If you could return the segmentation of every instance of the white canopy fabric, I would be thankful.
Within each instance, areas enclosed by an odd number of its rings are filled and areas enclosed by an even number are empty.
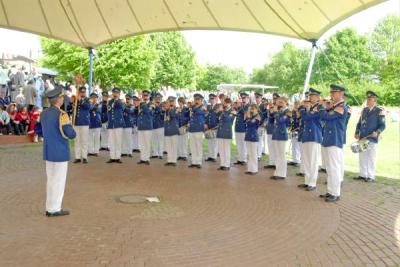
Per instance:
[[[342,20],[364,9],[385,1],[386,0],[0,0],[0,27],[34,33],[76,44],[83,47],[94,47],[113,40],[128,36],[152,32],[193,29],[204,29],[227,30],[267,33],[308,40],[316,40],[330,28]]]

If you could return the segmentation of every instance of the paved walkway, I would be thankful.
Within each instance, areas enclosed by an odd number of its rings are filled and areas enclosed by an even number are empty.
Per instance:
[[[105,164],[106,155],[90,160],[89,165],[71,164],[64,202],[64,206],[73,212],[70,216],[59,218],[46,218],[43,214],[45,190],[45,175],[40,146],[10,148],[0,148],[0,266],[336,266],[400,266],[400,187],[397,181],[388,186],[380,183],[368,184],[346,180],[342,201],[335,204],[325,203],[319,199],[318,194],[325,193],[325,175],[320,176],[318,192],[306,192],[297,188],[300,178],[293,176],[297,168],[289,167],[290,178],[285,181],[275,181],[268,179],[272,172],[261,170],[257,176],[244,176],[245,167],[233,167],[230,172],[217,172],[217,163],[208,163],[200,170],[187,168],[185,163],[179,163],[178,167],[164,167],[162,160],[153,160],[150,166],[136,166],[137,154],[134,159],[125,159],[123,165]],[[162,203],[154,204],[123,204],[115,200],[126,194],[158,195]]]

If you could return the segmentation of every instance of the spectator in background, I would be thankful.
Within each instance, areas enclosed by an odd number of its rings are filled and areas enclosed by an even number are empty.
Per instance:
[[[43,107],[42,104],[42,98],[45,90],[44,86],[44,82],[42,79],[42,75],[39,73],[37,73],[36,77],[34,77],[35,82],[36,94],[36,104],[40,111]]]
[[[32,110],[29,114],[30,122],[28,134],[32,137],[34,142],[38,142],[38,134],[35,130],[35,128],[36,124],[40,123],[40,110],[38,106],[34,106]]]
[[[0,92],[0,104],[1,104],[5,107],[7,107],[9,104],[9,100],[7,96],[6,98],[6,93],[2,92]]]
[[[7,95],[7,89],[8,79],[9,81],[8,74],[7,76],[8,71],[4,66],[0,66],[0,94],[4,94],[4,96]]]
[[[51,80],[46,79],[44,82],[44,92],[42,96],[42,104],[43,110],[49,107],[50,105],[49,101],[47,97],[48,92],[54,89],[54,87],[50,81]]]
[[[21,107],[23,108],[19,111],[18,112],[16,117],[20,124],[20,129],[22,129],[22,134],[24,134],[25,135],[28,129],[30,122],[29,114],[27,108],[28,107]]]
[[[17,109],[19,109],[26,105],[26,99],[23,93],[23,89],[21,87],[19,90],[19,94],[16,96],[15,101],[16,106],[17,104]]]
[[[13,131],[15,135],[19,135],[22,133],[22,129],[19,121],[17,118],[17,108],[15,104],[13,103],[7,107],[7,111],[9,118],[10,132]]]
[[[11,101],[14,101],[16,96],[18,93],[18,88],[22,87],[24,86],[25,76],[24,71],[24,67],[21,67],[17,72],[15,69],[15,65],[10,71],[9,77],[11,82],[10,95]]]
[[[10,136],[12,133],[10,123],[10,118],[7,112],[6,110],[5,112],[5,107],[1,102],[0,105],[0,135],[3,135],[3,129],[6,129],[7,132]]]
[[[30,111],[31,111],[34,106],[36,106],[36,95],[37,97],[36,89],[34,83],[35,83],[34,80],[29,80],[27,84],[27,85],[24,86],[23,93],[25,97],[26,104],[29,112]]]

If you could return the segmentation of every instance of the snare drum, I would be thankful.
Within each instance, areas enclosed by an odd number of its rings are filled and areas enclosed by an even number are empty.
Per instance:
[[[182,135],[186,134],[187,130],[187,127],[185,126],[183,126],[179,128],[179,135]]]
[[[369,149],[369,145],[370,141],[367,139],[363,139],[361,140],[360,140],[351,144],[351,149],[353,153],[360,153],[368,150]]]
[[[208,139],[215,139],[217,134],[217,130],[211,129],[210,130],[206,130],[205,133],[205,138]]]

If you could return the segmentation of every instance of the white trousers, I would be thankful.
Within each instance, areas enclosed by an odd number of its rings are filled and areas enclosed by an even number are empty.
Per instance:
[[[291,140],[292,160],[295,163],[299,164],[301,161],[300,143],[297,138],[298,137],[292,137]]]
[[[304,174],[305,172],[304,167],[304,163],[302,159],[304,158],[303,152],[304,154],[303,144],[305,143],[299,142],[300,154],[301,161],[300,162],[300,168],[299,172]]]
[[[231,155],[231,139],[226,139],[218,138],[217,141],[218,152],[220,157],[220,166],[223,167],[230,167]]]
[[[258,172],[258,154],[257,156],[258,150],[258,142],[252,142],[246,141],[245,143],[248,154],[247,169],[247,171],[254,173]]]
[[[178,157],[183,157],[187,158],[188,156],[188,134],[186,133],[182,135],[179,135],[178,138]]]
[[[267,142],[269,158],[269,163],[267,164],[271,165],[275,165],[275,154],[274,147],[272,139],[272,134],[268,134],[267,137]]]
[[[303,157],[302,161],[304,165],[305,180],[305,184],[311,186],[316,186],[318,175],[318,169],[319,155],[321,150],[321,146],[319,143],[315,142],[307,142],[303,143]]]
[[[138,133],[137,128],[135,125],[135,129],[132,130],[132,149],[138,150],[139,149],[138,138]]]
[[[152,136],[152,130],[141,130],[139,131],[138,132],[138,139],[140,154],[140,160],[145,161],[149,161],[150,157],[151,146]]]
[[[153,129],[152,132],[152,156],[163,156],[164,148],[164,128],[162,127],[163,128]]]
[[[247,151],[245,143],[245,133],[235,132],[235,137],[237,148],[238,158],[237,160],[242,162],[246,162],[247,160]]]
[[[65,187],[68,166],[68,162],[56,162],[46,161],[47,188],[46,191],[46,211],[51,212],[49,213],[57,212],[61,210],[62,203]]]
[[[131,127],[129,128],[123,128],[123,132],[122,136],[123,142],[122,142],[123,144],[121,149],[121,153],[124,154],[128,154],[128,155],[132,154],[133,147],[132,142],[132,129]]]
[[[335,146],[328,147],[322,147],[322,153],[324,154],[327,173],[328,177],[327,178],[327,190],[329,194],[336,196],[340,196],[341,190],[341,183],[343,180],[344,175],[343,162],[343,149]]]
[[[257,148],[257,157],[260,158],[262,157],[262,155],[264,147],[264,141],[265,137],[264,139],[265,134],[261,135],[263,136],[259,136],[259,140]]]
[[[202,164],[203,152],[202,142],[203,138],[203,132],[196,132],[192,133],[189,133],[190,145],[191,156],[192,160],[192,164],[200,165]]]
[[[367,178],[375,179],[376,158],[376,152],[377,148],[376,147],[376,143],[369,142],[369,150],[359,153],[359,158],[360,176]]]
[[[324,154],[322,151],[322,145],[321,147],[321,151],[319,152],[321,156],[321,167],[322,169],[326,169],[326,165],[325,161],[326,162]]]
[[[174,135],[172,136],[165,136],[165,147],[167,154],[167,162],[170,163],[175,163],[177,162],[177,158],[178,140],[178,135]]]
[[[108,129],[109,137],[110,157],[110,159],[119,159],[121,158],[122,138],[123,132],[123,128],[116,128],[112,129]]]
[[[93,129],[89,129],[89,137],[88,152],[93,154],[94,153],[99,153],[100,146],[100,142],[101,128],[91,128]]]
[[[273,140],[272,140],[274,155],[276,170],[275,168],[274,176],[286,177],[287,173],[287,169],[286,150],[286,145],[287,141]]]
[[[101,145],[100,143],[101,148],[109,148],[108,135],[107,122],[102,124],[101,133],[100,131]]]
[[[267,146],[268,142],[268,136],[266,132],[266,130],[263,137],[264,146],[263,144],[263,150],[265,154],[268,154],[268,144]]]
[[[208,145],[208,157],[214,159],[218,158],[217,157],[218,150],[217,139],[215,138],[211,139],[207,139]]]
[[[77,159],[87,159],[88,150],[89,136],[89,126],[75,126],[75,130],[76,134],[75,143],[74,142],[75,157]]]

